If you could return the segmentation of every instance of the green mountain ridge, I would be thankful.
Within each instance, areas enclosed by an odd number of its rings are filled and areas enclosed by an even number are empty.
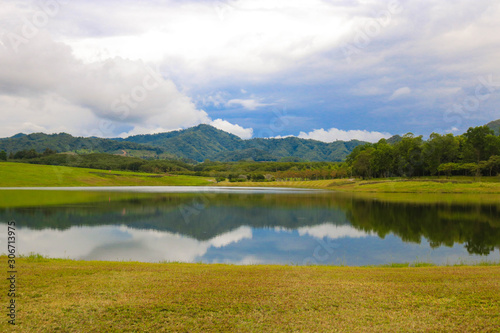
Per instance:
[[[270,161],[290,157],[295,157],[303,160],[314,161],[342,161],[355,147],[367,143],[356,140],[346,142],[340,141],[329,143],[313,140],[290,137],[280,139],[268,138],[257,138],[244,140],[235,135],[228,133],[206,124],[202,124],[185,130],[149,135],[141,135],[133,136],[119,140],[150,145],[154,147],[160,147],[167,150],[171,154],[200,162],[206,159],[228,162],[250,159],[257,161]]]
[[[47,148],[60,152],[124,154],[124,150],[127,156],[146,158],[175,158],[199,162],[209,159],[215,161],[231,162],[242,160],[265,161],[277,161],[286,158],[311,161],[342,161],[355,147],[367,143],[358,140],[340,141],[329,143],[313,140],[290,137],[279,139],[256,138],[248,140],[244,140],[235,135],[228,133],[206,124],[202,124],[188,129],[156,134],[137,135],[124,138],[107,139],[92,137],[93,138],[74,137],[66,133],[52,134],[36,133],[27,135],[20,133],[12,137],[0,139],[0,150],[4,150],[9,153],[24,150],[33,149],[40,153]]]
[[[214,161],[233,162],[242,160],[261,161],[278,161],[284,159],[311,161],[343,161],[356,147],[368,143],[359,140],[343,141],[337,141],[329,143],[308,139],[293,137],[279,138],[256,138],[245,140],[209,125],[202,124],[188,129],[162,133],[138,135],[122,138],[105,139],[93,137],[89,138],[75,137],[67,133],[51,134],[38,133],[28,134],[19,133],[9,138],[0,139],[0,150],[4,150],[8,153],[33,149],[40,153],[47,148],[61,152],[69,152],[82,154],[93,153],[105,153],[152,159],[180,159],[193,162],[201,162],[207,159]],[[500,119],[486,124],[500,135]],[[386,140],[390,145],[401,141],[401,136],[396,135]]]
[[[53,134],[35,133],[27,135],[20,133],[12,137],[0,139],[0,149],[10,153],[25,150],[29,150],[33,149],[40,153],[47,148],[60,152],[87,153],[100,152],[98,153],[120,154],[124,154],[123,151],[131,152],[135,157],[159,157],[166,158],[175,156],[170,156],[161,148],[143,145],[131,142],[118,142],[114,140],[92,137],[87,138],[81,137],[75,137],[66,133]]]

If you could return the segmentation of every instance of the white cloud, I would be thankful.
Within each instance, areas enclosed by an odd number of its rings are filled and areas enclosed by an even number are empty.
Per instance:
[[[332,142],[338,140],[344,141],[357,140],[371,142],[376,142],[383,138],[390,138],[392,135],[389,133],[374,132],[370,132],[365,130],[352,130],[346,131],[335,128],[328,129],[330,130],[318,129],[314,130],[308,133],[300,132],[298,138],[308,139],[312,139],[325,142]]]
[[[261,103],[254,99],[230,99],[226,104],[227,106],[240,105],[246,109],[250,110],[254,110],[260,107],[267,106],[271,104],[265,104]]]
[[[300,236],[307,235],[321,239],[327,237],[331,239],[335,239],[347,237],[352,238],[360,238],[369,236],[372,234],[358,230],[351,226],[338,226],[328,223],[320,225],[311,227],[302,227],[297,229]]]
[[[315,54],[330,49],[349,28],[346,17],[350,8],[332,5],[320,0],[300,1],[271,1],[237,0],[229,2],[169,2],[165,4],[151,3],[134,4],[129,2],[124,4],[111,1],[98,4],[101,12],[106,13],[112,11],[114,16],[104,15],[94,6],[77,2],[66,7],[67,17],[59,19],[54,26],[71,26],[73,30],[85,32],[85,39],[79,34],[64,36],[63,40],[72,46],[79,59],[90,62],[116,56],[157,62],[162,61],[175,72],[189,73],[194,81],[223,77],[231,77],[236,73],[244,73],[254,77],[264,74],[270,74],[294,67],[298,61],[302,61]],[[89,18],[94,25],[91,30],[87,27]],[[74,21],[69,23],[68,17]]]
[[[389,100],[393,100],[405,95],[407,95],[411,93],[411,89],[408,87],[403,87],[394,91],[392,95],[389,98]]]
[[[187,236],[161,231],[136,229],[123,226],[74,227],[64,230],[49,229],[35,230],[23,228],[23,237],[20,241],[21,254],[38,253],[51,257],[68,257],[72,259],[95,260],[127,260],[156,262],[161,261],[173,261],[192,262],[206,254],[209,248],[213,247],[220,248],[233,243],[237,243],[245,239],[252,239],[252,232],[250,227],[242,227],[220,235],[205,241],[200,241]]]
[[[251,128],[243,128],[243,127],[236,124],[233,124],[225,120],[219,119],[215,119],[217,120],[214,120],[209,123],[210,125],[215,127],[226,132],[231,133],[238,136],[243,139],[248,139],[252,138],[253,134],[253,129]]]
[[[317,98],[332,106],[322,112],[336,113],[335,105],[368,110],[381,109],[388,98],[399,103],[383,119],[395,119],[390,129],[400,126],[412,126],[406,119],[422,119],[429,109],[438,110],[426,120],[429,128],[444,120],[441,113],[455,103],[453,90],[472,91],[479,76],[499,73],[500,65],[493,55],[500,52],[499,35],[490,32],[500,30],[500,2],[493,0],[474,2],[463,0],[445,0],[426,3],[416,0],[400,1],[403,11],[392,15],[389,22],[371,35],[368,43],[347,63],[340,46],[344,43],[355,44],[357,34],[379,18],[380,13],[389,7],[385,1],[360,1],[356,2],[312,0],[151,1],[141,3],[129,1],[55,1],[62,5],[27,43],[21,43],[18,54],[9,54],[12,47],[11,31],[19,34],[44,2],[29,0],[23,2],[3,1],[0,18],[0,63],[0,91],[5,96],[34,104],[55,94],[59,97],[58,106],[66,105],[75,117],[60,122],[56,117],[47,126],[28,117],[30,112],[13,116],[26,119],[0,123],[0,136],[10,134],[11,128],[47,129],[68,128],[72,133],[81,132],[80,117],[89,132],[99,130],[102,119],[112,120],[116,127],[113,133],[132,133],[174,129],[211,121],[208,114],[192,105],[189,94],[198,95],[210,89],[245,92],[238,87],[244,87],[250,91],[277,86],[259,100],[247,95],[240,99],[234,98],[229,106],[241,106],[249,111],[264,106],[260,101],[284,99],[288,101],[289,110],[304,109],[309,96],[297,93],[306,85],[316,91],[325,91]],[[156,63],[164,74],[161,87],[148,93],[148,97],[129,113],[127,120],[120,119],[109,106],[116,99],[128,93],[143,81],[145,64]],[[474,113],[474,119],[488,119],[498,114],[496,107],[499,96],[497,92]],[[370,121],[379,121],[371,112],[360,126],[364,129]],[[229,107],[214,96],[213,105],[221,108]],[[322,115],[316,114],[312,121],[320,128]],[[466,126],[449,121],[439,127]],[[467,118],[458,115],[462,123]],[[408,94],[419,98],[407,99]]]
[[[17,52],[9,48],[0,48],[0,88],[3,93],[0,97],[6,102],[1,111],[4,116],[0,129],[2,136],[12,135],[22,130],[52,132],[64,130],[76,135],[114,136],[122,132],[119,128],[130,127],[129,133],[139,132],[146,133],[171,130],[181,127],[187,127],[211,121],[205,111],[197,109],[189,97],[179,91],[172,81],[163,77],[156,71],[141,61],[132,61],[118,57],[86,64],[74,58],[70,49],[65,44],[54,42],[46,33],[40,32],[38,37],[18,47]]]

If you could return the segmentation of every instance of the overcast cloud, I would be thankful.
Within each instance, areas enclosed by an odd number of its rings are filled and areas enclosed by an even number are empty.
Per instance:
[[[68,132],[74,135],[123,136],[172,130],[207,123],[246,139],[264,132],[269,137],[292,135],[326,141],[357,139],[372,141],[395,134],[413,133],[427,135],[433,132],[463,132],[470,126],[481,125],[500,117],[500,64],[498,60],[500,46],[500,2],[491,0],[475,2],[466,0],[421,1],[263,0],[206,1],[20,1],[0,0],[0,111],[3,120],[0,124],[0,138],[21,132]]]

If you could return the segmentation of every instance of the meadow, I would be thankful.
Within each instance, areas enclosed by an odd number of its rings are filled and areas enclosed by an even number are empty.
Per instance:
[[[181,175],[157,174],[125,171],[103,170],[72,167],[40,165],[22,163],[2,162],[0,165],[0,187],[56,187],[67,186],[71,187],[76,186],[163,186],[186,185],[192,186],[209,185],[212,183],[207,177],[185,176]]]
[[[58,259],[47,259],[37,255],[17,259],[18,283],[16,329],[25,332],[121,332],[126,331],[143,332],[302,331],[314,332],[361,331],[379,332],[396,331],[427,332],[431,331],[492,332],[500,328],[500,266],[398,267],[347,267],[299,266],[194,264],[78,261]],[[6,332],[10,328],[5,317],[0,324],[0,330]],[[7,304],[7,293],[1,292],[2,304]],[[7,291],[7,284],[4,278],[3,289]],[[4,255],[0,260],[6,262]]]

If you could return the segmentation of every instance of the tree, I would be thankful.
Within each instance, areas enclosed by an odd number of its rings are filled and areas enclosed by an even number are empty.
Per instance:
[[[385,139],[381,139],[376,145],[376,149],[373,153],[372,164],[373,173],[377,176],[382,177],[388,177],[392,172],[392,168],[394,160],[394,147],[388,144]]]
[[[46,148],[42,155],[45,156],[52,155],[57,153],[57,151],[55,151],[49,148]]]
[[[401,141],[394,145],[395,152],[396,156],[395,162],[395,166],[397,173],[402,176],[412,177],[423,173],[423,163],[421,154],[422,150],[422,136],[414,137],[413,133],[408,133],[403,136]]]
[[[7,154],[3,149],[0,153],[0,161],[7,161]]]
[[[481,126],[477,127],[470,127],[464,135],[465,139],[465,152],[464,157],[467,161],[472,162],[479,162],[482,160],[487,160],[490,156],[486,156],[488,148],[491,144],[487,144],[492,140],[491,136],[495,133],[487,126]]]
[[[448,177],[451,176],[452,172],[458,170],[458,166],[459,167],[457,163],[444,163],[446,164],[441,164],[437,169],[438,172],[444,172]]]
[[[440,171],[438,169],[441,164],[456,162],[458,158],[459,148],[459,142],[452,134],[442,135],[436,133],[432,133],[428,141],[423,144],[422,157],[429,173],[433,176]]]
[[[353,172],[357,175],[361,176],[364,179],[373,177],[372,176],[372,165],[371,161],[372,155],[374,148],[370,147],[370,148],[362,151],[358,154],[353,164]]]
[[[492,156],[491,156],[487,162],[486,165],[489,171],[489,174],[491,177],[494,171],[496,175],[497,174],[500,172],[500,156],[496,155]]]

